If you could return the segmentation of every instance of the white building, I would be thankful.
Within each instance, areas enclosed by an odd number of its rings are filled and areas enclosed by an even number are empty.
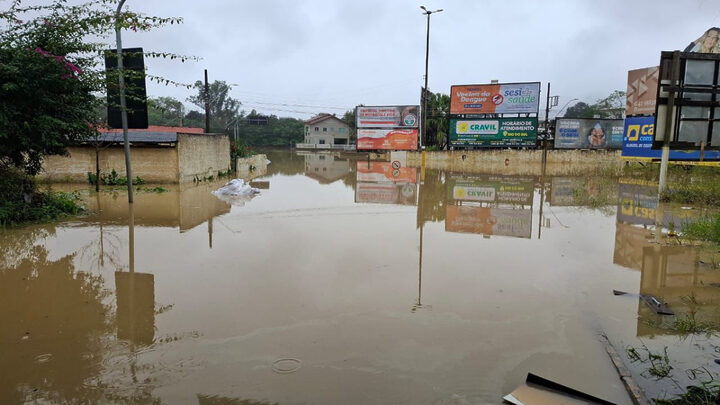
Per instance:
[[[320,114],[305,122],[304,144],[296,144],[297,148],[312,149],[355,149],[350,143],[350,127],[342,120],[331,114]]]

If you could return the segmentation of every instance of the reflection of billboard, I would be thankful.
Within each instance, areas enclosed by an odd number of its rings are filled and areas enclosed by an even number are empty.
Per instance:
[[[655,118],[652,116],[644,117],[630,117],[625,119],[622,152],[622,156],[626,158],[653,159],[660,159],[662,151],[659,149],[652,149],[655,123]],[[670,160],[683,161],[698,161],[700,158],[700,150],[681,150],[671,149],[670,154]],[[704,153],[704,160],[720,160],[720,151],[716,150],[706,150]]]
[[[449,232],[472,233],[477,234],[507,236],[523,238],[530,238],[532,221],[532,209],[515,209],[493,208],[474,206],[467,206],[447,205],[446,210],[445,231]]]
[[[626,97],[626,116],[641,115],[652,115],[655,113],[658,81],[659,66],[651,67],[628,71],[628,81]]]
[[[381,182],[404,183],[417,183],[417,168],[411,167],[393,167],[392,163],[388,162],[379,162],[377,161],[369,162],[357,161],[357,182]]]
[[[479,85],[461,85],[451,86],[451,96],[450,114],[454,115],[463,114],[522,113],[538,113],[540,82],[531,82],[529,83],[489,84]]]
[[[551,181],[550,206],[576,206],[575,190],[583,185],[583,179],[560,177],[553,177]]]
[[[557,119],[556,126],[555,147],[559,149],[622,149],[624,124],[623,120],[611,119],[585,119],[564,118]]]
[[[418,128],[420,119],[419,112],[421,108],[417,105],[401,106],[357,107],[356,112],[356,120],[357,128]]]
[[[639,225],[655,225],[657,218],[657,212],[659,204],[657,183],[627,178],[623,178],[619,180],[619,203],[617,211],[617,219],[627,223]],[[663,226],[669,226],[671,223],[678,229],[693,219],[694,214],[692,210],[679,210],[671,206],[666,206],[662,213]]]
[[[514,204],[532,205],[534,189],[534,183],[532,178],[520,178],[500,176],[482,176],[478,177],[449,178],[447,181],[447,199],[450,201],[461,201],[492,202]]]
[[[391,204],[410,205],[416,205],[417,197],[417,185],[410,183],[371,183],[357,182],[356,186],[355,203],[362,203]]]
[[[416,150],[418,146],[418,129],[357,129],[357,150]]]
[[[538,123],[537,118],[495,118],[491,119],[477,119],[473,120],[463,119],[451,119],[450,124],[450,141],[453,146],[478,146],[493,147],[528,146],[532,147],[536,146],[537,140],[537,129]]]

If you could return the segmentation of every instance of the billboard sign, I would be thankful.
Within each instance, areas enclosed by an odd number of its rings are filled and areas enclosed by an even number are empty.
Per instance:
[[[446,209],[445,232],[473,233],[477,234],[507,236],[523,238],[530,238],[532,225],[532,209],[515,209],[495,208],[472,206],[467,206],[447,205]]]
[[[628,71],[628,80],[626,98],[626,116],[645,115],[651,115],[655,114],[658,81],[659,75],[659,66],[651,67]]]
[[[537,118],[495,118],[491,119],[450,119],[450,143],[454,146],[508,147],[511,146],[519,146],[534,147],[537,143],[537,134],[538,122]]]
[[[451,86],[451,100],[450,115],[469,114],[491,114],[514,113],[537,113],[539,105],[540,82],[530,82],[526,83],[489,84],[473,85],[459,85]]]
[[[373,161],[369,162],[357,161],[357,182],[379,182],[402,183],[417,183],[417,168],[411,167],[394,167],[391,162],[385,162]]]
[[[419,129],[357,129],[357,150],[416,150],[418,147],[418,141]]]
[[[407,105],[405,106],[384,106],[368,107],[362,106],[356,108],[356,128],[419,128],[420,116],[420,106],[416,105]]]
[[[623,142],[624,121],[621,119],[597,119],[563,118],[556,121],[555,149],[621,149]]]
[[[454,201],[495,202],[500,203],[533,205],[534,183],[532,178],[521,178],[502,176],[479,176],[477,177],[449,178],[446,184],[447,190],[447,201]]]
[[[660,159],[662,152],[660,149],[652,149],[655,124],[655,118],[652,116],[645,116],[641,117],[630,117],[625,119],[622,149],[622,158],[651,159]],[[698,161],[700,158],[700,150],[680,150],[670,149],[670,160],[681,161]],[[720,150],[705,150],[703,159],[708,160],[720,160]]]

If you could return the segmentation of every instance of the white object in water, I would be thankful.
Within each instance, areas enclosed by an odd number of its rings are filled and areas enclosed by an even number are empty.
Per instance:
[[[261,193],[259,189],[251,187],[249,184],[245,184],[244,179],[233,179],[217,190],[212,193],[215,195],[246,196],[250,196]]]

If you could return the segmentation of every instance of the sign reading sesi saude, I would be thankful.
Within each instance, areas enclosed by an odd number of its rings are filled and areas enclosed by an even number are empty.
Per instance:
[[[540,82],[530,82],[528,83],[494,84],[474,85],[457,85],[451,87],[451,104],[450,111],[451,115],[469,114],[512,113],[538,113]]]

